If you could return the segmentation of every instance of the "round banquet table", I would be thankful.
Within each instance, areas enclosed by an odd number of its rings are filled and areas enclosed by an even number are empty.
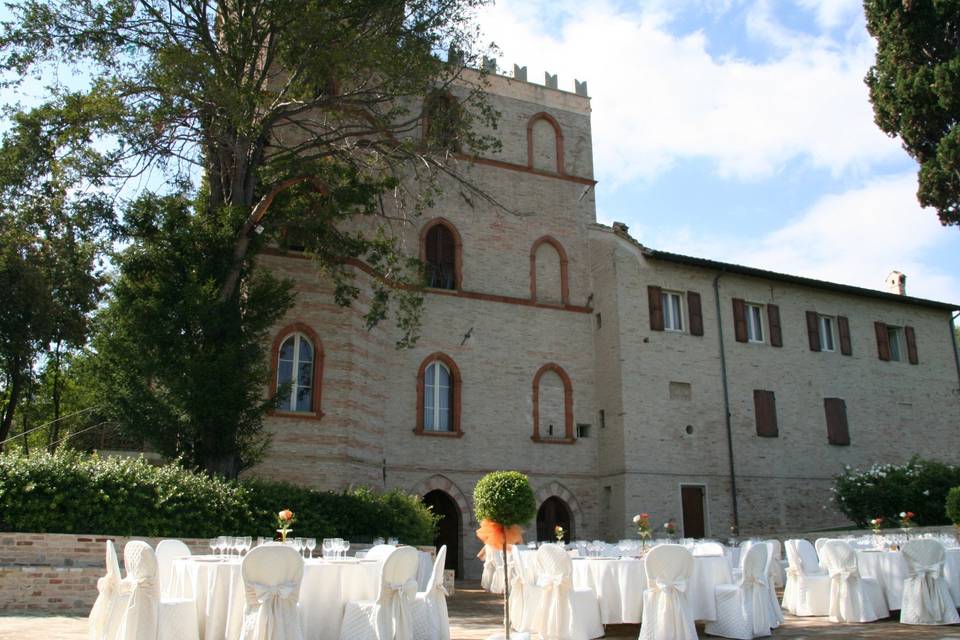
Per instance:
[[[591,588],[597,595],[603,624],[638,624],[642,620],[643,591],[648,587],[643,559],[631,558],[572,558],[572,580],[575,588]],[[722,556],[695,556],[693,573],[687,587],[687,595],[695,620],[716,620],[715,586],[732,582],[732,572],[729,559]],[[534,561],[536,551],[522,550],[520,554],[521,562],[525,563]]]
[[[899,551],[883,550],[857,550],[858,569],[861,576],[874,579],[879,582],[887,601],[888,609],[897,610],[901,609],[901,604],[903,584],[907,576],[907,568],[906,563]],[[947,548],[946,553],[946,559],[944,569],[944,575],[951,595],[960,607],[960,548]]]
[[[347,558],[340,560],[313,559],[305,561],[299,604],[305,640],[338,640],[344,606],[350,600],[376,600],[380,566],[380,561]],[[171,590],[172,597],[196,599],[201,640],[238,640],[242,627],[245,602],[239,559],[223,560],[206,556],[189,557],[174,560]]]

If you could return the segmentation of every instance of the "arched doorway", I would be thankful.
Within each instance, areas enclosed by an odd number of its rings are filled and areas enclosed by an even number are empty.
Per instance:
[[[459,564],[460,554],[460,542],[461,532],[460,511],[454,499],[444,491],[438,489],[426,493],[423,497],[423,502],[431,508],[433,513],[440,517],[437,528],[436,537],[434,543],[437,548],[443,545],[447,546],[445,568],[454,570],[458,578],[462,577]]]
[[[574,525],[572,513],[566,503],[555,495],[546,499],[541,505],[537,514],[537,540],[542,541],[556,541],[555,528],[558,524],[565,530],[564,542],[571,542],[574,534]]]

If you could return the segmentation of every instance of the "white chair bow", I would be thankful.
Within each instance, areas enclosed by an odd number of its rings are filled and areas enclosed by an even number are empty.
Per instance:
[[[741,577],[736,584],[722,584],[715,587],[717,610],[716,619],[707,622],[705,629],[708,634],[744,640],[770,635],[774,621],[769,606],[769,589],[767,580],[768,546],[764,544],[755,544],[748,547],[743,552]]]
[[[97,581],[98,596],[89,616],[89,634],[90,640],[102,640],[111,636],[110,628],[116,606],[120,598],[120,589],[121,575],[115,547],[112,540],[106,540],[105,559],[106,575]]]
[[[901,607],[901,623],[912,624],[960,624],[960,617],[943,576],[943,572],[946,556],[944,546],[939,542],[932,539],[909,540],[903,547],[901,553],[907,568],[907,576],[904,580]]]
[[[820,550],[822,563],[829,573],[830,579],[829,604],[828,614],[832,622],[868,622],[887,616],[889,612],[886,605],[886,601],[879,583],[872,579],[862,577],[859,572],[856,553],[847,542],[840,540],[829,540],[822,543]]]
[[[647,578],[647,588],[643,594],[642,621],[639,640],[696,640],[697,636],[691,609],[687,597],[687,586],[693,570],[693,556],[684,546],[669,544],[654,547],[647,555],[644,561]]]
[[[401,583],[386,583],[382,586],[388,594],[390,617],[391,621],[392,635],[397,640],[412,640],[412,629],[411,608],[417,592],[417,582],[415,578],[411,578]]]
[[[572,577],[572,561],[562,546],[554,544],[545,544],[536,551],[537,574],[534,585],[530,585],[531,594],[527,601],[533,608],[528,630],[539,634],[542,638],[552,640],[584,640],[603,636],[603,630],[599,602],[595,591],[587,588],[579,589],[574,587]]]
[[[297,552],[290,547],[279,545],[265,545],[249,551],[240,565],[244,586],[245,605],[243,626],[240,640],[303,640],[298,604],[303,573],[303,561]]]
[[[378,596],[375,601],[349,601],[345,607],[339,636],[341,640],[412,640],[414,636],[414,611],[417,589],[416,578],[419,566],[419,552],[413,547],[399,546],[383,562],[379,581]]]
[[[919,584],[920,592],[920,621],[935,624],[943,619],[945,612],[945,604],[939,595],[938,586],[938,579],[942,574],[944,562],[937,562],[930,565],[908,565],[907,579],[915,581]]]

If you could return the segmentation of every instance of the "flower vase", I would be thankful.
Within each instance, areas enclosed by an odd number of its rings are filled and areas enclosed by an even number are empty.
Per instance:
[[[288,534],[294,530],[292,529],[276,529],[277,533],[280,534],[280,540],[282,543],[286,543]]]

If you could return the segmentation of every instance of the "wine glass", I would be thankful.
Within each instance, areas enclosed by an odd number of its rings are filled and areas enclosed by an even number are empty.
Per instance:
[[[322,558],[328,559],[331,557],[333,549],[333,540],[330,538],[324,538],[322,541]]]
[[[306,547],[309,552],[309,558],[312,559],[312,554],[317,545],[316,539],[312,538],[306,538]]]
[[[227,536],[217,536],[217,547],[219,551],[218,555],[222,557],[226,548],[227,544]]]
[[[396,546],[400,543],[399,542],[398,538],[394,537],[389,537],[387,543],[392,546]]]
[[[218,542],[217,538],[212,538],[208,540],[208,545],[211,549],[211,553],[214,557],[216,554],[216,550],[218,543]]]
[[[346,557],[348,551],[351,545],[350,541],[348,540],[341,540],[341,546],[344,557]]]

